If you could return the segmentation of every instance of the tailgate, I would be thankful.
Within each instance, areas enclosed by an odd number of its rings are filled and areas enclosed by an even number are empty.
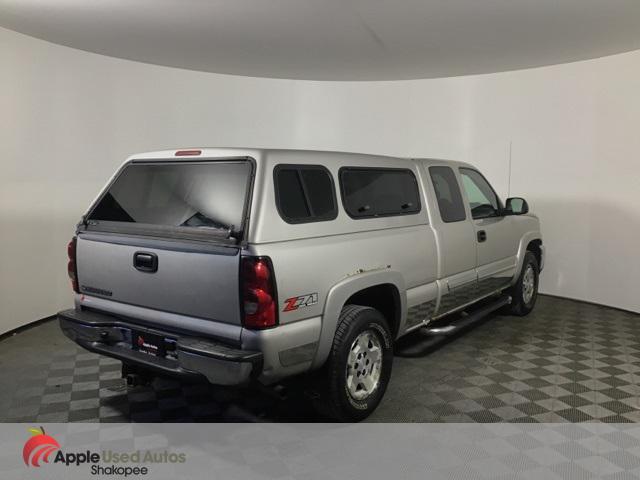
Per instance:
[[[81,293],[133,305],[233,324],[240,325],[239,290],[239,247],[231,247],[188,243],[91,233],[85,233],[78,236],[77,247],[77,263],[79,284]]]

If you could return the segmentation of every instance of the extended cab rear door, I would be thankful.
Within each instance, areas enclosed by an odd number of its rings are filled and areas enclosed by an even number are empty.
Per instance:
[[[474,226],[465,208],[460,186],[456,172],[450,164],[425,164],[431,185],[432,197],[436,200],[430,204],[431,220],[437,237],[439,263],[438,272],[440,296],[440,301],[435,316],[439,316],[473,301],[476,297],[477,285],[475,233]]]

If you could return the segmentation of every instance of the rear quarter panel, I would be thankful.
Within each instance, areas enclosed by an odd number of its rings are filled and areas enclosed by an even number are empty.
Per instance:
[[[322,314],[328,292],[335,285],[347,279],[373,272],[395,273],[401,276],[404,288],[411,288],[435,280],[435,259],[432,255],[435,243],[424,226],[414,226],[401,228],[306,239],[262,245],[253,245],[250,250],[257,255],[268,255],[273,263],[278,290],[280,323],[284,324]],[[287,305],[287,299],[309,294],[317,294],[317,303],[288,312],[283,311]]]

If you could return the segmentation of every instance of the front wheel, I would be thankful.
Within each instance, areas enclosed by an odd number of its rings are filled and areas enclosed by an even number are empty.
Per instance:
[[[524,316],[530,313],[533,309],[538,296],[539,268],[536,256],[531,252],[527,250],[520,275],[515,285],[511,288],[509,293],[512,297],[512,302],[509,307],[509,313],[519,316]]]
[[[386,320],[380,312],[370,307],[348,305],[342,311],[330,354],[326,367],[326,381],[325,398],[321,399],[329,415],[341,421],[359,421],[370,415],[379,404],[385,392],[390,379],[393,359],[393,342]]]

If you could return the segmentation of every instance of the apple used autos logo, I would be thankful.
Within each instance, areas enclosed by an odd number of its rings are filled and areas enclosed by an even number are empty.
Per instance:
[[[27,466],[31,465],[35,467],[39,467],[41,458],[46,463],[48,463],[50,454],[61,448],[59,443],[50,435],[46,435],[43,427],[40,427],[40,429],[30,428],[29,431],[33,436],[26,442],[23,448],[23,457],[24,461]]]

